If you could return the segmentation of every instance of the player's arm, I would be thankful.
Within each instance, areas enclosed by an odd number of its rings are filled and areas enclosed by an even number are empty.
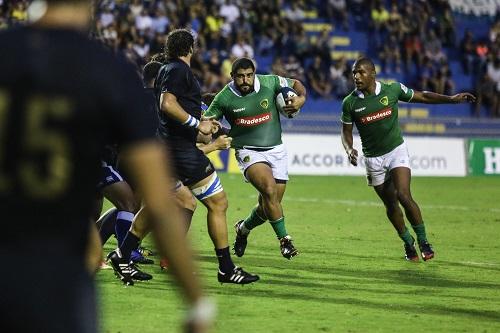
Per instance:
[[[184,231],[181,223],[182,219],[173,194],[170,190],[173,186],[165,151],[160,144],[150,141],[134,144],[126,148],[123,155],[125,161],[130,169],[131,174],[137,182],[146,204],[147,215],[151,222],[159,251],[169,260],[169,269],[173,274],[187,299],[191,307],[188,316],[188,324],[192,332],[204,332],[214,316],[215,305],[203,297],[200,282],[196,274],[191,250],[184,235]]]
[[[218,150],[222,150],[230,148],[232,140],[232,138],[224,134],[224,135],[219,136],[214,140],[206,144],[198,146],[198,148],[206,154]]]
[[[342,122],[341,138],[343,146],[348,156],[349,160],[352,165],[357,166],[358,151],[357,150],[353,148],[353,125],[351,122],[350,124]]]
[[[293,81],[292,88],[297,92],[297,96],[292,97],[288,99],[286,104],[284,108],[283,109],[287,114],[296,112],[305,104],[306,100],[307,91],[304,85],[298,80],[294,79]],[[291,101],[291,103],[288,102]]]
[[[171,118],[181,123],[186,126],[191,127],[198,129],[201,133],[206,134],[210,134],[217,129],[217,124],[210,120],[204,120],[200,121],[186,112],[178,102],[176,97],[173,93],[165,92],[160,95],[160,105],[161,111],[168,115]]]
[[[414,91],[414,95],[410,102],[413,103],[441,104],[452,103],[475,102],[477,98],[473,94],[467,93],[461,93],[453,95],[447,95],[439,94],[434,92],[426,91]]]
[[[353,147],[353,121],[352,117],[350,104],[349,100],[349,96],[343,100],[342,105],[341,121],[342,125],[341,132],[341,140],[344,148],[348,157],[349,161],[352,165],[357,166],[358,151]]]

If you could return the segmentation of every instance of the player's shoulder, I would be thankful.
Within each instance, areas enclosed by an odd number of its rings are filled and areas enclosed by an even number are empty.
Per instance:
[[[354,90],[346,96],[344,98],[342,101],[342,105],[348,105],[352,103],[357,98],[358,98],[356,90]]]
[[[385,84],[386,89],[389,90],[398,92],[399,94],[400,90],[403,90],[405,94],[406,93],[407,93],[409,89],[404,83],[396,81],[388,83],[383,83],[384,86]]]

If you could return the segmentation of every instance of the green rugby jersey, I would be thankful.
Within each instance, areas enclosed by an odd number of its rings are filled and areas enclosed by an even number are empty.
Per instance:
[[[373,157],[380,156],[389,152],[404,142],[401,133],[398,121],[398,100],[408,102],[413,98],[414,90],[407,88],[404,84],[396,82],[389,84],[382,83],[377,81],[374,95],[366,96],[360,91],[355,90],[343,100],[341,120],[343,123],[350,124],[354,122],[359,132],[362,144],[363,154],[368,157]]]
[[[254,87],[254,91],[244,96],[242,96],[232,82],[226,85],[215,97],[209,108],[204,114],[205,117],[220,119],[224,116],[231,126],[229,136],[233,138],[232,147],[237,148],[243,148],[244,146],[257,147],[273,147],[282,143],[281,135],[282,133],[279,113],[276,107],[275,101],[275,97],[281,87],[289,86],[293,86],[293,80],[275,75],[255,75]]]

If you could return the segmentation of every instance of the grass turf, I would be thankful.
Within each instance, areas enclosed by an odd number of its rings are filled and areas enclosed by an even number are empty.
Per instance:
[[[328,177],[294,176],[289,183],[283,203],[288,231],[293,237],[301,255],[289,261],[280,256],[278,243],[270,225],[265,224],[251,232],[245,257],[233,259],[250,272],[260,274],[261,281],[248,286],[220,285],[216,280],[217,264],[212,245],[206,231],[205,209],[200,203],[188,236],[197,252],[197,260],[207,293],[218,301],[219,313],[214,332],[399,332],[500,332],[500,211],[499,198],[500,178],[486,177],[452,178],[413,178],[412,192],[423,213],[429,240],[434,246],[436,257],[429,262],[412,263],[404,261],[402,244],[386,218],[384,209],[373,190],[367,187],[362,177]],[[141,267],[155,276],[153,280],[125,288],[114,276],[111,269],[96,274],[100,293],[103,332],[178,332],[183,304],[171,280],[156,265]],[[228,224],[230,243],[234,240],[233,222],[247,215],[256,201],[256,194],[251,186],[243,183],[240,176],[223,174],[221,178],[229,199]],[[104,249],[109,252],[115,244],[112,238]]]

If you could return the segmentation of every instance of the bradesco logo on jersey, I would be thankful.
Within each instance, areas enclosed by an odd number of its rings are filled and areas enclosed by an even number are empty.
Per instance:
[[[261,114],[254,116],[244,117],[236,119],[235,124],[239,126],[243,126],[248,127],[260,125],[260,124],[265,123],[271,120],[271,113],[263,113],[265,114]]]
[[[383,119],[388,118],[392,115],[392,109],[389,107],[383,109],[365,116],[361,117],[361,120],[362,124],[367,124],[378,121]]]

